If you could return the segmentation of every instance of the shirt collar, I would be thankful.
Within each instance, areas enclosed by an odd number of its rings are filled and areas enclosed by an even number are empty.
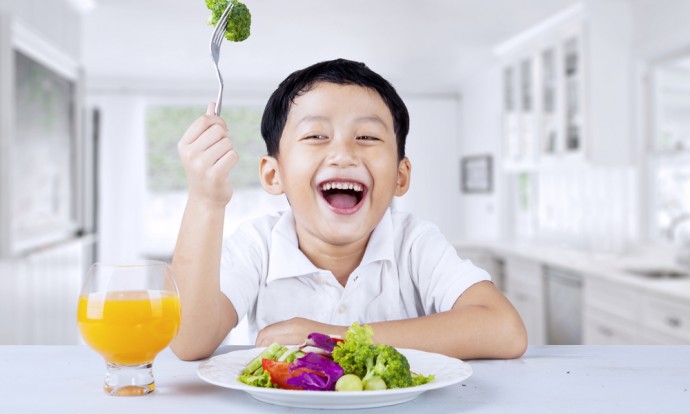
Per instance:
[[[278,220],[271,233],[271,241],[268,270],[266,282],[267,284],[275,280],[318,273],[322,271],[309,260],[299,248],[295,227],[294,217],[291,210],[287,210]],[[362,260],[359,267],[378,261],[387,260],[394,263],[394,237],[392,219],[389,208],[374,230],[369,240]]]
[[[392,264],[395,260],[394,249],[394,236],[392,219],[390,209],[387,209],[383,217],[372,233],[368,242],[363,259],[358,267],[362,267],[365,265],[379,261],[390,261]]]
[[[266,284],[274,280],[311,274],[318,273],[319,269],[309,260],[299,248],[296,232],[294,218],[291,210],[287,210],[278,220],[271,233],[271,242],[269,258],[269,264]]]

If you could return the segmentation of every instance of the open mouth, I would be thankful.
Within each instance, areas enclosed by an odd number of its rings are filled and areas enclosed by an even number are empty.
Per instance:
[[[324,199],[333,210],[346,213],[355,211],[363,200],[367,190],[366,186],[358,182],[352,181],[327,181],[319,185],[319,189]]]

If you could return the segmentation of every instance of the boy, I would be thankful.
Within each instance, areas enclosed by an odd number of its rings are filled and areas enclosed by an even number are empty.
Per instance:
[[[262,120],[262,133],[269,153],[260,160],[260,179],[265,190],[274,195],[286,194],[290,211],[250,221],[222,244],[223,210],[232,197],[230,171],[237,160],[223,120],[213,115],[213,105],[191,125],[177,146],[189,180],[189,195],[172,264],[182,302],[181,328],[171,347],[180,358],[188,360],[210,356],[245,313],[257,335],[256,345],[301,343],[310,332],[342,334],[354,320],[373,326],[375,342],[445,354],[457,358],[515,358],[523,354],[527,343],[524,325],[513,307],[491,282],[487,273],[460,258],[435,226],[389,208],[394,196],[404,196],[410,182],[411,165],[404,152],[409,122],[406,106],[390,84],[361,63],[341,59],[314,64],[287,77],[269,99]]]

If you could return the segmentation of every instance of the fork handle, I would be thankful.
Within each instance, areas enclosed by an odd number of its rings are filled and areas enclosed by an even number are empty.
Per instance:
[[[216,116],[220,116],[221,112],[223,93],[223,85],[221,80],[221,84],[220,84],[215,107],[215,112],[214,112]]]

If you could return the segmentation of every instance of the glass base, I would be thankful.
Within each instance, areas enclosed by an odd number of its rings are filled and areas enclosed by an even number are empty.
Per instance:
[[[131,366],[127,365],[120,365],[112,363],[107,363],[107,371],[104,386],[104,391],[109,394],[115,396],[137,396],[149,394],[155,390],[155,383],[152,370],[152,363]]]

